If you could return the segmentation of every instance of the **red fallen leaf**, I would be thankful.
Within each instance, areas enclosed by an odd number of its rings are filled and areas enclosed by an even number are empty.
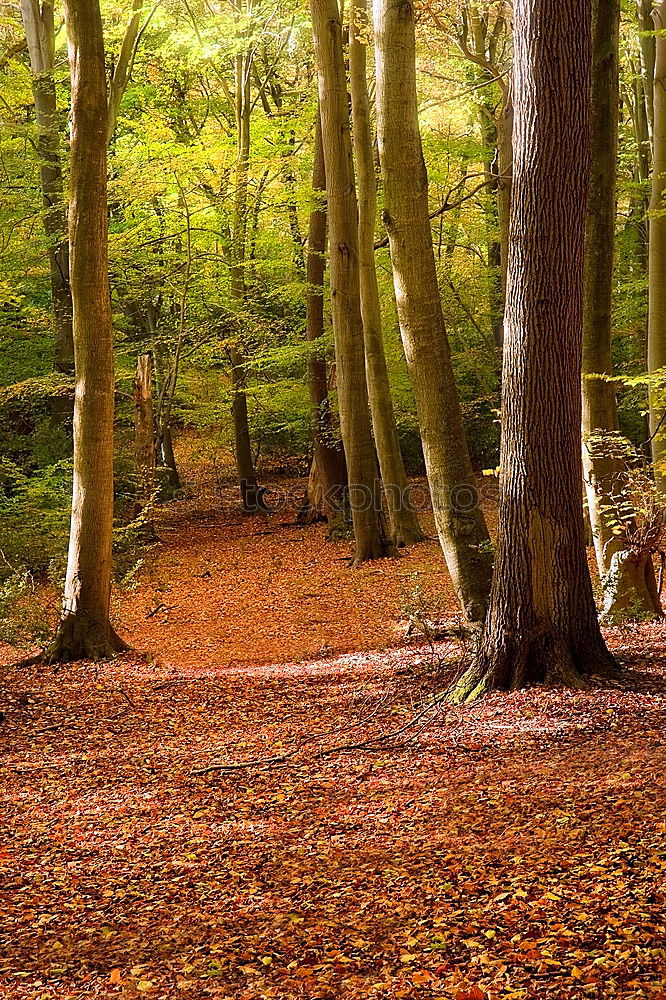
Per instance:
[[[455,1000],[488,1000],[488,995],[477,986],[475,985],[466,990],[457,992],[455,995]]]

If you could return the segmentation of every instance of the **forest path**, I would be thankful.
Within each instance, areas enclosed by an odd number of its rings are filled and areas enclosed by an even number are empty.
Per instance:
[[[159,543],[147,557],[138,588],[129,592],[115,589],[114,614],[116,629],[137,649],[149,651],[177,667],[197,668],[297,661],[335,654],[404,645],[407,626],[402,609],[406,595],[420,583],[431,607],[453,625],[459,621],[458,607],[435,533],[429,504],[422,518],[432,538],[392,559],[379,560],[352,571],[347,564],[353,549],[349,541],[328,542],[326,524],[304,525],[295,523],[306,480],[280,479],[270,483],[269,503],[277,509],[268,515],[242,516],[234,486],[218,491],[200,466],[191,469],[187,480],[193,485],[188,499],[158,508]],[[421,481],[416,483],[419,494],[428,496]]]

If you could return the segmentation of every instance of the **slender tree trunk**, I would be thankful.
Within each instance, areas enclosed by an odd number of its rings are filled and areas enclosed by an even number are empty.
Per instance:
[[[652,177],[652,196],[650,206],[649,245],[649,310],[648,333],[648,372],[656,379],[650,387],[650,428],[656,487],[663,497],[666,493],[666,242],[666,34],[656,35],[656,52],[654,90],[654,131]],[[655,8],[653,15],[655,30],[666,31],[666,2],[660,1]]]
[[[112,561],[114,376],[113,333],[108,277],[107,184],[107,102],[102,24],[98,0],[65,0],[72,88],[72,123],[69,231],[76,384],[74,419],[74,476],[72,513],[63,616],[49,658],[60,661],[107,656],[124,646],[112,630],[109,617]]]
[[[582,448],[584,480],[597,565],[605,593],[604,617],[615,622],[628,614],[641,617],[661,614],[650,556],[625,553],[622,539],[613,533],[612,524],[620,521],[625,462],[618,440],[619,424],[614,384],[608,379],[613,375],[612,352],[612,303],[616,214],[616,191],[620,81],[619,60],[620,0],[593,0],[592,34],[591,139],[591,164],[585,246],[583,319]]]
[[[491,577],[491,553],[488,533],[479,503],[465,435],[439,293],[428,211],[428,178],[422,152],[417,113],[413,6],[404,0],[375,0],[378,137],[385,196],[384,219],[389,236],[399,321],[415,395],[427,473],[438,532],[454,588],[468,621],[484,621]]]
[[[318,110],[315,129],[312,187],[313,191],[313,206],[310,214],[306,268],[306,338],[310,346],[308,357],[308,382],[312,419],[314,457],[308,489],[308,504],[310,511],[327,519],[334,532],[341,520],[347,485],[347,475],[344,451],[334,436],[328,386],[328,363],[321,346],[324,335],[324,282],[326,251],[326,179],[320,115]]]
[[[587,0],[516,0],[514,7],[515,97],[514,176],[505,349],[498,547],[486,631],[475,662],[453,691],[455,700],[470,699],[491,688],[514,689],[536,682],[582,686],[584,674],[614,665],[600,632],[586,557],[581,498],[581,360],[584,238],[589,162],[590,49],[590,8]]]
[[[245,270],[246,258],[248,176],[250,149],[250,126],[251,106],[250,77],[248,61],[253,58],[250,50],[236,55],[236,107],[237,141],[236,189],[232,227],[231,297],[236,301],[241,318],[245,304],[246,292]],[[251,445],[246,388],[247,377],[244,355],[238,343],[232,343],[230,350],[231,359],[232,405],[236,464],[243,512],[250,513],[263,509],[262,492],[258,486]]]
[[[38,136],[37,148],[44,214],[43,223],[48,243],[48,253],[54,321],[55,369],[68,374],[73,374],[74,360],[72,324],[72,299],[69,277],[69,248],[67,232],[67,206],[64,200],[60,136],[54,75],[55,40],[53,7],[51,3],[37,0],[21,0],[21,12],[29,52]]]
[[[115,131],[121,102],[128,84],[134,61],[141,23],[141,13],[144,0],[132,0],[131,16],[124,34],[120,50],[109,85],[107,104],[108,124],[107,123],[108,141],[110,142]]]
[[[360,295],[364,335],[366,373],[374,436],[390,521],[393,544],[403,547],[423,540],[424,536],[416,514],[409,501],[409,486],[402,458],[391,394],[384,348],[380,299],[375,265],[376,181],[366,71],[366,41],[368,30],[366,0],[352,0],[350,10],[349,62],[352,108],[353,138],[357,177],[359,224],[358,232]]]
[[[360,305],[358,246],[358,223],[349,120],[348,100],[342,42],[342,31],[337,0],[311,0],[314,44],[319,74],[319,95],[329,212],[331,295],[341,429],[349,478],[349,498],[355,537],[354,565],[386,555],[388,551],[381,512],[381,491],[372,434],[365,370],[363,328]]]
[[[639,42],[641,53],[641,72],[644,89],[646,115],[649,135],[651,136],[654,124],[654,116],[653,83],[655,76],[656,47],[653,33],[655,26],[652,19],[652,11],[654,4],[654,0],[636,0],[637,16],[639,31]]]
[[[155,495],[155,472],[156,468],[152,384],[152,360],[150,354],[143,354],[138,357],[134,382],[135,432],[135,449],[137,472],[137,493],[136,516],[145,515],[143,525],[144,534],[148,537],[154,537],[154,529],[152,511]]]
[[[173,491],[181,490],[181,482],[174,452],[170,416],[163,405],[155,416],[156,454],[159,469],[158,474],[159,479],[165,478],[169,488],[167,494],[172,495]],[[153,347],[153,355],[158,399],[165,396],[167,389],[166,385],[169,375],[168,371],[169,365],[164,344],[157,334],[158,312],[156,307],[150,302],[147,311],[147,321]]]
[[[619,32],[620,0],[593,0],[591,115],[590,119],[591,165],[586,229],[583,316],[582,450],[584,479],[593,539],[601,581],[608,572],[613,552],[607,547],[612,538],[610,510],[614,507],[623,464],[620,458],[612,454],[612,445],[608,438],[619,431],[619,427],[614,384],[608,380],[613,374],[611,338],[612,332],[612,299],[615,237],[619,99]]]

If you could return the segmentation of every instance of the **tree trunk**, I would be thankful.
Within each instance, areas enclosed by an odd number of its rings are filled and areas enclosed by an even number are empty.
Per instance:
[[[48,2],[43,2],[40,9],[39,0],[21,0],[21,12],[29,53],[38,135],[37,148],[43,206],[43,224],[48,244],[48,256],[54,317],[55,369],[70,375],[74,369],[74,354],[72,324],[72,297],[69,278],[69,248],[67,232],[67,206],[63,196],[63,183],[60,140],[54,73],[55,42],[53,6]]]
[[[618,444],[619,424],[614,384],[609,379],[613,375],[612,352],[612,292],[613,288],[620,79],[619,68],[620,0],[593,0],[592,36],[591,141],[591,165],[586,228],[583,315],[582,451],[584,480],[592,535],[600,578],[604,587],[604,620],[617,622],[634,612],[645,618],[648,606],[652,617],[660,614],[652,560],[625,551],[622,539],[613,533],[612,524],[622,520],[620,509],[626,463]]]
[[[70,207],[69,228],[76,386],[74,418],[74,471],[73,502],[63,616],[48,658],[59,661],[107,656],[124,647],[109,624],[112,559],[113,494],[114,366],[112,321],[108,275],[107,185],[106,159],[107,141],[106,83],[102,24],[98,0],[65,0],[72,86]]]
[[[468,621],[484,621],[491,576],[491,553],[488,533],[479,503],[465,435],[439,293],[428,211],[428,178],[422,152],[417,113],[413,6],[404,0],[375,0],[378,136],[385,202],[384,219],[389,237],[399,321],[407,360],[413,384],[427,472],[438,532],[454,588]]]
[[[650,206],[649,243],[649,310],[648,333],[648,372],[655,380],[650,386],[650,428],[656,487],[661,496],[666,496],[666,236],[666,198],[664,194],[666,187],[666,35],[656,35],[656,54],[654,88],[654,127],[652,181],[652,196]],[[656,5],[653,15],[655,28],[660,31],[666,30],[666,2],[662,1]]]
[[[358,223],[341,24],[337,0],[311,0],[314,44],[319,76],[319,95],[329,212],[331,296],[341,430],[349,477],[349,500],[355,536],[354,565],[386,555],[389,550],[384,534],[381,506],[381,485],[378,478],[367,391],[360,297],[358,249]]]
[[[490,689],[516,689],[534,682],[583,686],[583,675],[614,665],[600,632],[586,557],[581,498],[581,359],[584,237],[589,165],[590,43],[590,9],[587,0],[516,0],[514,7],[515,94],[514,179],[505,342],[498,547],[486,631],[476,660],[452,691],[454,700],[468,700]]]
[[[608,545],[613,539],[611,511],[616,505],[623,462],[613,451],[610,436],[618,433],[619,425],[614,384],[608,380],[613,375],[612,352],[612,301],[616,206],[619,99],[619,42],[620,0],[593,0],[591,115],[590,119],[591,163],[585,242],[583,319],[582,448],[584,479],[592,534],[601,581],[608,571],[613,553]]]
[[[236,187],[232,227],[231,297],[236,301],[241,324],[246,295],[245,267],[246,259],[248,177],[250,150],[250,127],[251,103],[249,62],[253,59],[252,50],[236,54],[236,114],[237,136]],[[244,355],[238,343],[233,343],[230,349],[231,360],[232,406],[236,464],[242,505],[244,513],[254,513],[265,508],[262,499],[263,491],[259,488],[251,446],[246,389],[246,369]]]
[[[160,487],[160,496],[165,499],[171,499],[174,492],[182,488],[174,451],[170,416],[163,405],[155,417],[156,453],[158,467],[156,471]],[[150,302],[147,311],[147,321],[152,341],[154,362],[158,399],[163,398],[167,390],[168,370],[168,360],[165,356],[165,346],[157,335],[158,310]],[[162,485],[163,481],[169,487],[166,491]]]
[[[326,177],[319,110],[316,117],[312,184],[313,190],[313,205],[310,213],[306,267],[306,338],[310,346],[308,357],[308,383],[311,409],[314,453],[307,497],[308,505],[313,514],[327,519],[333,531],[341,520],[347,485],[347,472],[343,449],[334,437],[328,386],[328,363],[321,346],[324,335],[324,281],[326,250]]]
[[[138,357],[134,382],[135,432],[135,450],[137,470],[137,495],[136,516],[144,516],[143,526],[144,532],[148,537],[154,537],[152,511],[155,495],[155,444],[152,387],[152,360],[150,354],[143,354]]]
[[[108,140],[110,142],[114,134],[121,102],[128,84],[134,61],[141,23],[141,12],[143,5],[143,0],[132,0],[132,13],[123,37],[121,48],[111,78],[109,86],[107,105],[108,122],[107,126]]]
[[[390,521],[392,540],[396,547],[403,547],[423,540],[424,536],[416,514],[409,502],[409,486],[402,458],[390,389],[384,348],[380,299],[375,264],[376,180],[366,70],[366,41],[368,29],[366,0],[352,0],[350,10],[349,64],[352,108],[353,142],[356,163],[359,219],[358,230],[360,296],[364,335],[366,373],[374,436]]]

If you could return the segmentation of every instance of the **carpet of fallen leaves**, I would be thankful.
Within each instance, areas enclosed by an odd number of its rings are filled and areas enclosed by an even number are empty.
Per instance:
[[[0,996],[10,998],[129,997],[168,998],[446,998],[452,1000],[666,998],[666,626],[612,630],[607,638],[627,668],[625,680],[580,693],[539,690],[488,698],[474,707],[433,709],[391,741],[366,744],[413,721],[458,667],[463,651],[451,639],[432,648],[405,637],[400,617],[400,574],[418,573],[453,606],[434,541],[397,560],[351,571],[345,567],[346,543],[326,543],[322,527],[284,527],[274,517],[243,520],[193,500],[166,509],[159,527],[161,542],[138,590],[117,603],[118,626],[150,657],[128,654],[111,663],[1,669],[3,723],[0,727]],[[193,774],[211,764],[261,760],[296,752],[281,765]]]

